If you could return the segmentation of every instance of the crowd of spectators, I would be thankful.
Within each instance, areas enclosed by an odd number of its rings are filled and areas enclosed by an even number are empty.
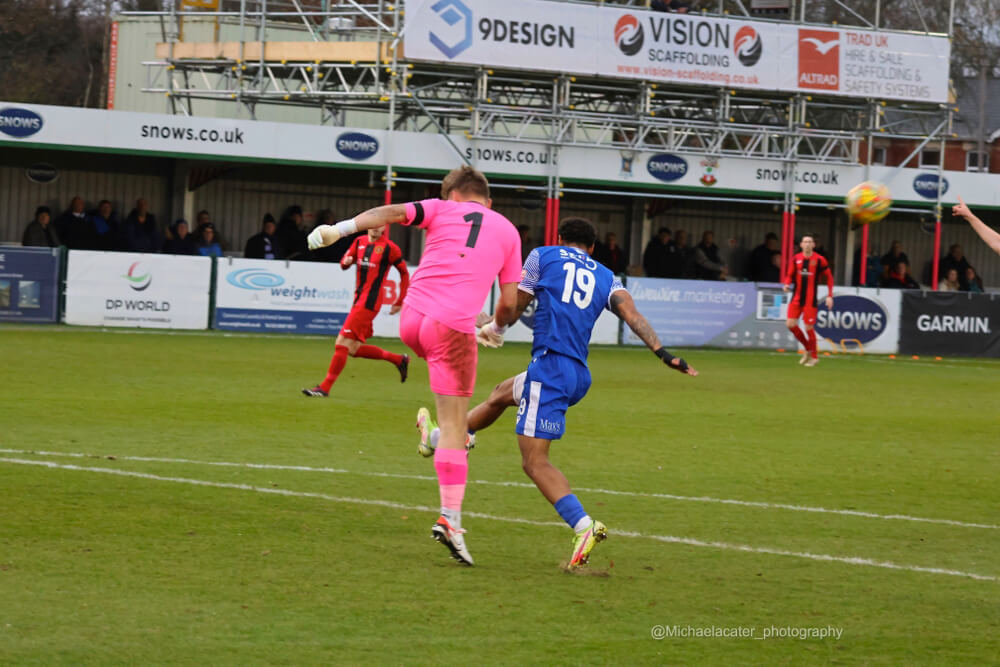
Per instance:
[[[720,255],[720,251],[714,240],[714,232],[705,230],[699,243],[693,247],[689,247],[687,233],[683,230],[678,230],[674,234],[669,228],[661,227],[647,245],[643,253],[642,266],[645,275],[651,277],[710,280],[725,280],[729,275],[729,268]]]
[[[77,195],[70,202],[66,210],[55,218],[49,207],[39,205],[33,218],[27,225],[22,236],[22,246],[65,247],[72,249],[211,256],[220,257],[230,248],[208,211],[203,209],[197,213],[193,229],[187,220],[178,219],[164,229],[144,198],[139,198],[123,220],[108,200],[101,200],[93,210],[87,211],[84,199]],[[260,232],[247,240],[244,250],[244,257],[266,259],[296,259],[316,261],[338,261],[354,238],[344,239],[333,246],[314,252],[308,251],[303,209],[297,205],[287,207],[277,222],[271,213],[264,214]],[[317,217],[317,224],[330,224],[336,220],[332,211],[321,211]]]
[[[966,291],[982,293],[984,291],[981,279],[965,257],[961,245],[954,243],[939,261],[939,281],[936,288],[940,291]],[[921,289],[921,284],[911,273],[911,263],[899,240],[894,240],[888,252],[880,258],[878,265],[881,271],[877,284],[881,287],[911,289]]]
[[[72,249],[121,251],[221,257],[230,248],[206,209],[198,212],[193,230],[186,220],[180,219],[162,229],[145,199],[140,197],[122,221],[109,200],[102,199],[88,212],[83,197],[74,196],[65,211],[54,217],[49,207],[40,205],[23,232],[22,244],[26,246],[58,247],[62,245]],[[661,227],[647,245],[642,256],[642,272],[649,277],[710,280],[741,278],[756,282],[776,283],[781,281],[781,254],[779,237],[771,231],[748,255],[726,255],[734,270],[723,258],[710,230],[703,232],[700,242],[691,248],[686,231]],[[308,251],[305,217],[301,206],[291,205],[284,210],[278,220],[270,213],[263,214],[260,230],[246,241],[242,256],[249,258],[339,262],[355,237],[341,239],[331,246],[315,251]],[[899,240],[894,240],[886,254],[868,259],[865,285],[916,290],[923,285],[911,274],[911,263]],[[965,257],[961,246],[954,243],[940,260],[938,290],[984,293],[983,280]],[[593,257],[618,275],[629,271],[627,251],[620,247],[616,233],[610,232],[595,244]],[[528,225],[519,225],[518,230],[522,240],[522,251],[525,256],[533,246]],[[337,220],[332,210],[317,212],[315,224],[331,224]],[[859,285],[860,252],[855,251],[853,284]],[[832,262],[817,237],[817,252]],[[929,269],[924,271],[924,283],[930,283]]]

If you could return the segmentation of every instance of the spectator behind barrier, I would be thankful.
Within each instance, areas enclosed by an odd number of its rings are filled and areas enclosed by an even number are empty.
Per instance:
[[[222,251],[221,245],[215,240],[215,227],[210,221],[200,227],[201,231],[200,235],[197,241],[197,254],[204,256],[222,257]]]
[[[949,249],[948,254],[943,257],[940,262],[939,269],[940,273],[945,273],[952,268],[956,269],[960,285],[962,290],[968,290],[967,271],[971,266],[965,257],[962,248],[959,244],[953,244]]]
[[[219,229],[218,224],[212,221],[209,211],[202,209],[196,216],[196,227],[193,231],[196,241],[202,237],[201,231],[207,225],[213,225],[213,230],[214,240],[222,249],[226,249],[228,246],[226,239]]]
[[[168,237],[163,246],[163,252],[168,254],[183,255],[199,255],[196,238],[189,232],[187,220],[179,219],[169,228]]]
[[[881,275],[880,258],[875,255],[868,255],[865,265],[866,272],[865,279],[865,287],[871,287],[880,285],[884,279]],[[860,286],[861,248],[857,247],[853,255],[853,264],[851,284],[855,286]]]
[[[780,269],[776,269],[772,258],[775,254],[779,255],[779,267],[780,261],[779,240],[776,234],[768,231],[763,242],[752,250],[748,264],[748,277],[751,281],[760,282],[781,282]]]
[[[960,291],[960,283],[958,279],[958,274],[956,269],[952,268],[945,272],[944,279],[940,280],[937,287],[938,291]]]
[[[49,208],[45,206],[40,206],[36,208],[34,219],[27,225],[22,237],[22,246],[59,247],[60,241],[58,233],[51,221],[51,212]]]
[[[595,243],[595,248],[593,254],[594,259],[604,265],[615,274],[619,274],[624,272],[626,267],[626,260],[623,252],[617,241],[617,236],[610,232],[606,234],[605,243],[601,243],[599,247]]]
[[[893,240],[889,251],[881,257],[880,262],[882,273],[882,278],[887,279],[890,271],[898,262],[902,261],[909,264],[909,258],[903,250],[901,242],[897,240]]]
[[[284,256],[279,246],[275,235],[277,227],[274,217],[270,213],[266,213],[262,221],[261,232],[249,238],[245,246],[244,257],[259,259],[282,259]]]
[[[649,241],[643,255],[643,266],[646,276],[651,277],[664,278],[669,277],[670,268],[669,249],[671,238],[671,230],[662,226],[658,231],[656,236]]]
[[[981,277],[976,272],[974,268],[970,266],[966,270],[966,280],[968,284],[968,291],[974,293],[984,293],[985,291]]]
[[[127,250],[132,252],[153,253],[158,252],[162,245],[161,235],[157,225],[155,215],[149,212],[148,203],[145,199],[141,198],[136,201],[135,207],[127,216],[124,227],[124,246]]]
[[[286,259],[295,260],[302,260],[307,259],[308,248],[306,234],[302,228],[303,222],[303,212],[301,207],[293,204],[284,211],[279,221],[276,234],[279,245],[286,254]]]
[[[90,213],[90,218],[93,224],[95,232],[95,248],[99,250],[118,250],[120,246],[119,220],[113,209],[112,203],[105,199],[100,201],[96,209]]]
[[[695,277],[694,256],[694,252],[688,245],[688,238],[685,230],[680,229],[675,232],[674,239],[669,245],[670,250],[668,254],[669,260],[668,273],[668,277],[675,278],[691,279]]]
[[[909,289],[920,289],[919,283],[910,275],[908,264],[900,260],[890,271],[888,278],[882,283],[882,287],[888,288]]]
[[[82,197],[76,195],[71,201],[68,209],[55,220],[54,225],[62,243],[71,249],[91,250],[97,248],[97,234],[93,222],[85,212],[85,203]]]
[[[724,280],[727,274],[727,267],[720,259],[718,246],[714,244],[714,233],[710,231],[704,231],[702,240],[695,248],[696,278],[704,280]]]

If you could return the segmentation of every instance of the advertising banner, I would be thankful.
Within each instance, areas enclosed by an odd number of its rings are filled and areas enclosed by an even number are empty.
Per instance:
[[[665,346],[695,347],[713,344],[714,339],[748,318],[753,318],[756,304],[756,289],[755,284],[719,281],[698,281],[650,278],[629,278],[627,287],[638,309],[650,323]],[[639,345],[645,344],[626,326],[622,336],[622,344]]]
[[[211,259],[206,257],[84,251],[72,250],[69,254],[66,282],[65,320],[67,324],[106,326],[193,329],[207,329],[211,278]]]
[[[631,278],[627,286],[639,310],[651,323],[665,346],[704,346],[729,348],[798,349],[798,342],[785,326],[790,295],[776,285],[714,281],[699,281]],[[898,290],[886,290],[837,287],[835,291],[834,308],[828,311],[823,305],[818,310],[816,328],[821,350],[881,353],[896,353],[898,346],[898,329],[900,318],[900,294]],[[622,344],[643,345],[642,341],[625,327],[622,336]],[[824,286],[819,292],[821,304],[827,293]]]
[[[405,52],[408,58],[445,62],[576,73],[595,73],[598,68],[599,21],[593,7],[527,0],[510,0],[501,4],[484,0],[405,0],[406,19]]]
[[[900,330],[900,352],[906,354],[921,354],[1000,357],[1000,299],[995,299],[994,295],[973,294],[962,292],[933,292],[905,291],[902,298],[902,318]]]
[[[835,287],[834,309],[827,309],[823,302],[827,293],[826,286],[821,286],[818,291],[820,303],[817,314],[816,330],[820,349],[838,352],[890,354],[897,352],[899,347],[898,333],[901,316],[900,290],[871,288]],[[798,344],[786,327],[788,305],[792,292],[784,292],[779,285],[757,284],[757,307],[753,318],[744,321],[712,342],[712,346],[780,348],[798,349]]]
[[[50,248],[0,247],[0,321],[41,322],[57,322],[58,316],[59,250]]]
[[[831,28],[818,29],[785,23],[748,21],[598,5],[574,5],[569,12],[564,4],[516,0],[498,3],[487,0],[406,0],[406,56],[438,62],[585,74],[695,85],[844,95],[862,98],[892,99],[947,103],[950,43],[945,36]]]
[[[407,132],[227,119],[0,103],[0,146],[27,144],[104,151],[126,150],[138,153],[250,158],[257,160],[363,167],[444,171],[462,163],[463,158],[490,175],[500,174],[541,179],[547,177],[621,184],[644,184],[708,194],[723,192],[784,193],[792,181],[797,195],[843,198],[850,187],[866,179],[864,166],[802,163],[792,168],[781,161],[701,154],[619,150],[601,147],[563,146],[556,150],[545,144],[522,141],[480,140],[434,132]],[[947,171],[941,179],[935,171],[872,165],[868,178],[887,184],[895,202],[933,206],[940,188],[943,203],[952,203],[959,192],[971,206],[1000,206],[1000,191],[995,173]],[[77,128],[88,127],[82,135]]]
[[[215,291],[216,306],[214,328],[228,330],[302,333],[337,335],[344,322],[353,302],[355,283],[355,270],[344,271],[338,264],[318,262],[299,262],[234,258],[218,259]]]

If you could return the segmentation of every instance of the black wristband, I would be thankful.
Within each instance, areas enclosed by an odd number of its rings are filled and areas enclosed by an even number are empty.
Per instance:
[[[663,360],[663,362],[672,368],[681,372],[687,372],[688,368],[686,361],[679,357],[675,357],[668,352],[665,347],[661,347],[655,351],[656,355]],[[675,365],[671,363],[675,358],[678,359],[679,364]]]

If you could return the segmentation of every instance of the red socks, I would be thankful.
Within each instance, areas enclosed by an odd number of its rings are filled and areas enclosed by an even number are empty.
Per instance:
[[[807,339],[800,327],[796,326],[789,329],[800,343],[805,347],[808,352],[809,349],[809,344]]]
[[[381,360],[385,360],[390,362],[397,366],[402,362],[402,355],[392,353],[373,345],[361,345],[358,349],[355,356],[363,358]]]
[[[808,329],[806,333],[808,340],[806,347],[809,352],[814,359],[818,357],[817,343],[817,339],[816,334],[814,329]]]
[[[337,345],[326,377],[319,387],[328,393],[347,363],[348,347],[341,345]],[[397,366],[402,362],[402,355],[392,353],[373,345],[360,345],[355,356],[368,359],[385,360]]]
[[[790,330],[796,338],[803,346],[808,354],[815,358],[818,356],[817,343],[817,337],[814,329],[808,329],[804,334],[800,327],[796,326]]]
[[[325,379],[320,385],[321,389],[328,393],[342,371],[346,365],[348,354],[347,346],[337,345]]]

